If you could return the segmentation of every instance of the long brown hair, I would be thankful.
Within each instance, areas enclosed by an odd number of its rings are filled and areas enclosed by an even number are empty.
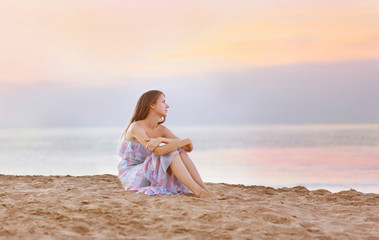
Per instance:
[[[156,90],[150,90],[141,95],[137,103],[132,117],[127,127],[124,131],[121,137],[121,140],[123,140],[125,136],[128,129],[133,122],[140,120],[144,120],[148,115],[150,108],[151,104],[156,104],[157,100],[162,93],[165,96],[162,91]],[[164,116],[163,119],[159,124],[161,124],[165,122],[166,118]]]

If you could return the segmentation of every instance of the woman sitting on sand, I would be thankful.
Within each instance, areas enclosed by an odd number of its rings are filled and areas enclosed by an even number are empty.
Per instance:
[[[221,199],[220,197],[208,189],[202,180],[194,164],[186,152],[192,152],[193,146],[191,140],[188,138],[182,140],[173,134],[169,129],[162,125],[166,120],[168,106],[165,100],[165,95],[160,91],[154,89],[143,94],[139,99],[135,108],[134,114],[128,126],[122,134],[122,141],[119,153],[121,160],[118,166],[119,175],[117,175],[124,186],[125,190],[133,190],[139,192],[143,192],[148,195],[167,195],[187,193],[194,193],[198,198]]]

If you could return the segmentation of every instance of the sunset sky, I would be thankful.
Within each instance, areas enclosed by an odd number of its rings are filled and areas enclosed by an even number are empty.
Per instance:
[[[170,112],[171,124],[281,124],[370,123],[379,122],[379,1],[319,0],[302,1],[298,0],[262,1],[179,1],[73,0],[62,1],[32,0],[1,0],[0,5],[0,127],[103,126],[124,126],[129,120],[131,112],[139,96],[145,91],[156,88],[163,90],[171,107]],[[220,114],[210,114],[210,109]]]

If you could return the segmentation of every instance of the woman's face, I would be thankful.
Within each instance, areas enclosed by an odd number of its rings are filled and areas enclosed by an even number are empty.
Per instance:
[[[162,93],[158,98],[156,103],[155,106],[154,110],[159,114],[166,117],[167,113],[169,106],[166,102],[165,96]]]

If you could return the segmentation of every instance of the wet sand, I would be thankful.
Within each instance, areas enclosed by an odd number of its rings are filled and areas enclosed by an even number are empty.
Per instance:
[[[150,196],[125,191],[116,176],[110,175],[80,176],[20,176],[0,175],[0,239],[345,239],[379,239],[379,194],[365,194],[352,190],[333,193],[326,190],[310,191],[303,187],[283,188],[277,189],[261,186],[249,186],[218,183],[207,183],[210,189],[227,196],[228,200],[203,200],[190,195],[168,196]]]

